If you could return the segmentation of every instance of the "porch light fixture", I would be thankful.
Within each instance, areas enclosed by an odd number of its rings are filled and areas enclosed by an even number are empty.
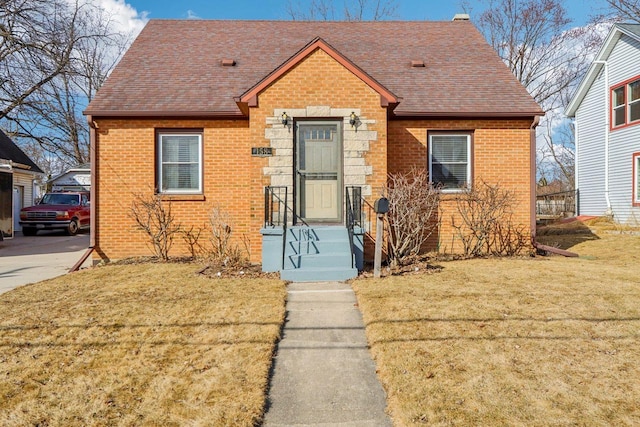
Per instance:
[[[287,126],[288,124],[289,117],[286,112],[283,112],[281,116],[281,121],[284,126]]]
[[[350,119],[349,122],[352,127],[353,127],[356,125],[358,118],[358,116],[354,113],[356,112],[352,112],[350,115]]]

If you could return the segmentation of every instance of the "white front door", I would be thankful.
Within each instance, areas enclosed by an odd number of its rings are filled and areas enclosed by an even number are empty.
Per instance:
[[[342,217],[342,163],[341,122],[299,122],[297,125],[296,142],[296,205],[297,215],[306,222],[340,222]]]

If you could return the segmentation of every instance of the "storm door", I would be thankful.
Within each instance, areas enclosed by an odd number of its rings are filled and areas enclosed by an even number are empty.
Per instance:
[[[296,197],[296,215],[308,223],[319,222],[341,222],[342,214],[342,155],[341,122],[297,122],[295,153],[295,169],[296,181],[295,185]]]

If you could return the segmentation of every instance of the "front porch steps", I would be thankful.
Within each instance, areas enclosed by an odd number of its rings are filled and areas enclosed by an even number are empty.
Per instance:
[[[351,250],[351,244],[346,226],[295,226],[287,228],[286,233],[283,266],[281,273],[281,279],[295,282],[342,281],[357,277],[358,271],[354,264],[354,260]]]

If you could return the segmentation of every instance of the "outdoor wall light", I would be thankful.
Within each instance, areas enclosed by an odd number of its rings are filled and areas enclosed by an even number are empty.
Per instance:
[[[289,118],[289,117],[286,112],[283,112],[281,116],[282,125],[287,126]]]
[[[349,122],[352,127],[356,125],[358,118],[358,116],[354,113],[356,112],[352,112],[350,115],[350,119]]]

